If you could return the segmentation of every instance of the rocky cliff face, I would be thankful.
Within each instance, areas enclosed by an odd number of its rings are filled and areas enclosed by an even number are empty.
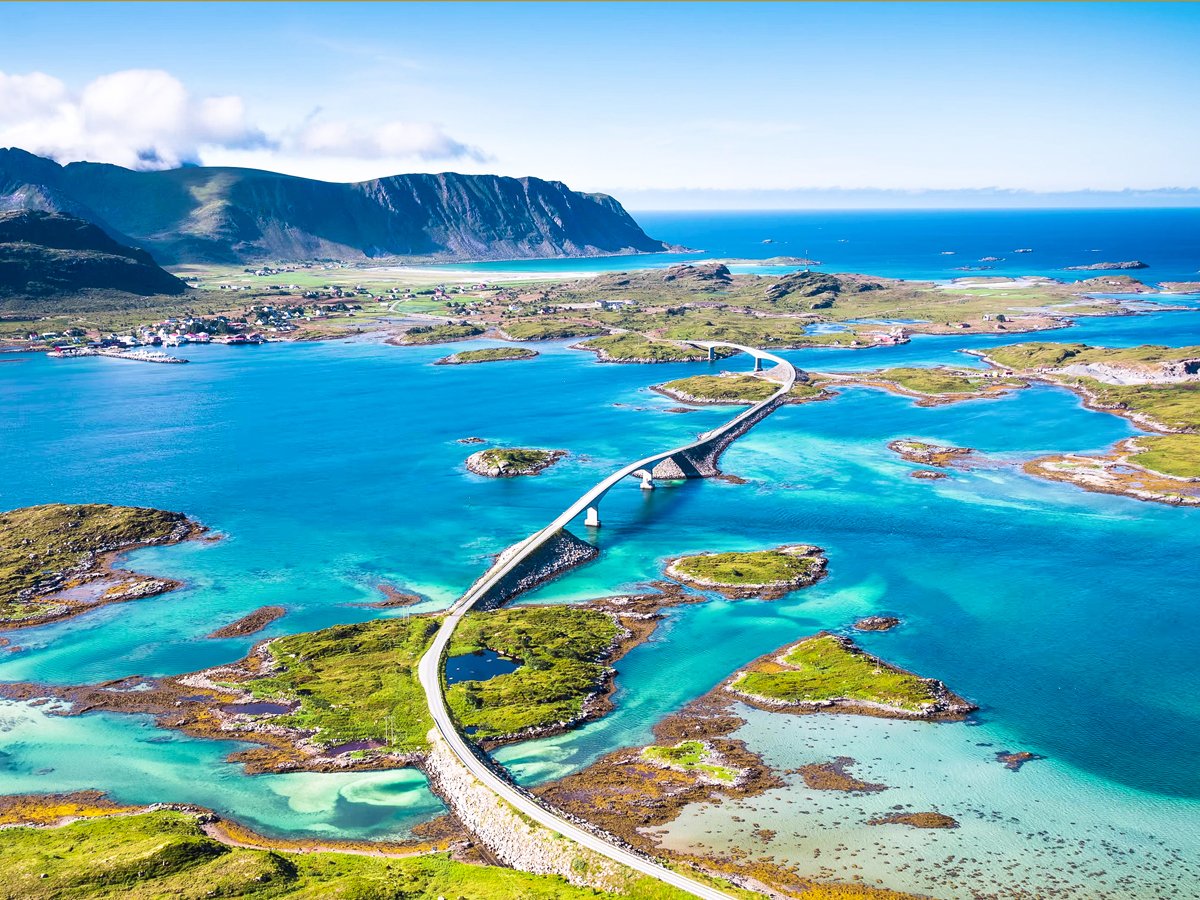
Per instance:
[[[25,210],[0,213],[0,299],[19,297],[47,297],[91,291],[113,291],[137,295],[182,294],[188,289],[183,282],[158,267],[147,252],[120,244],[94,224],[70,215]]]
[[[228,263],[311,258],[364,259],[428,257],[447,259],[545,258],[664,251],[667,246],[647,236],[617,201],[606,195],[574,192],[560,182],[450,173],[402,175],[351,184],[330,183],[249,169],[193,167],[143,173],[105,164],[73,163],[64,166],[17,149],[0,150],[0,209],[35,209],[75,214],[102,226],[109,234],[147,248],[163,264],[197,261]]]

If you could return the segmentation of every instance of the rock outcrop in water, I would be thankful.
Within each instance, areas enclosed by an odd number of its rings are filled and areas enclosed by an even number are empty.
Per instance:
[[[1065,271],[1099,271],[1122,270],[1144,269],[1149,267],[1147,263],[1139,260],[1130,260],[1132,261],[1112,262],[1103,262],[1085,265],[1071,266],[1065,267]]]
[[[134,171],[113,165],[79,162],[64,166],[15,148],[0,151],[0,208],[68,212],[99,225],[111,235],[149,249],[162,264],[327,258],[354,260],[399,257],[435,257],[450,259],[546,258],[665,251],[668,246],[647,236],[616,200],[604,194],[575,192],[558,181],[454,173],[398,175],[351,184],[331,183],[265,171],[224,167],[189,167],[159,171]]]

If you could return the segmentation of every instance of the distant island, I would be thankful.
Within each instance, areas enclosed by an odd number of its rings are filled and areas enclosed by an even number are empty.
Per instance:
[[[1126,270],[1140,269],[1149,268],[1148,264],[1139,260],[1131,260],[1133,261],[1113,262],[1104,262],[1085,265],[1071,266],[1065,267],[1064,271],[1093,271]]]
[[[463,365],[502,361],[527,360],[532,359],[538,356],[538,352],[527,348],[515,347],[489,347],[474,350],[462,351],[440,359],[436,361],[434,365]]]

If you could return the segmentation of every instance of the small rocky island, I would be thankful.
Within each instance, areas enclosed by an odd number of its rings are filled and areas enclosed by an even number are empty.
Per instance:
[[[724,684],[725,690],[749,705],[772,711],[807,713],[822,711],[863,714],[888,718],[928,720],[960,720],[978,707],[949,691],[941,681],[918,676],[868,654],[847,638],[824,631],[789,647],[756,660]]]
[[[973,449],[938,445],[911,439],[900,439],[888,442],[888,448],[906,460],[917,464],[945,468],[963,462],[965,457],[974,452]]]
[[[916,828],[927,829],[953,829],[959,827],[959,823],[952,817],[936,811],[923,811],[925,812],[902,813],[891,813],[873,818],[867,821],[867,824],[873,826],[893,824],[901,824]]]
[[[501,361],[526,360],[535,358],[539,355],[537,351],[528,348],[518,347],[489,347],[455,353],[435,361],[434,365],[462,365]]]
[[[1104,271],[1144,269],[1149,267],[1148,263],[1138,260],[1129,260],[1131,261],[1111,262],[1103,262],[1091,264],[1065,267],[1064,271]]]
[[[826,575],[826,559],[821,548],[803,544],[796,544],[760,551],[709,553],[675,558],[667,564],[666,575],[688,586],[705,590],[713,590],[733,599],[755,597],[765,599],[775,599],[789,592],[815,583]]]
[[[175,543],[202,535],[204,527],[180,513],[147,508],[93,504],[47,504],[0,513],[0,628],[26,627],[68,618],[102,605],[153,596],[179,587],[178,582],[111,568],[118,554],[140,547]]]
[[[470,455],[467,459],[466,466],[473,473],[488,477],[510,477],[536,475],[553,465],[566,456],[566,451],[531,448],[490,448]]]

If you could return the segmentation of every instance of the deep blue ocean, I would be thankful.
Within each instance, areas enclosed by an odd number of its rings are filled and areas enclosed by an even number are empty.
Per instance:
[[[742,736],[783,771],[845,755],[858,760],[855,775],[891,786],[879,795],[830,797],[787,775],[788,786],[751,801],[693,806],[666,834],[673,847],[735,846],[792,863],[813,876],[847,880],[857,875],[934,896],[1200,897],[1200,632],[1195,628],[1200,512],[1093,493],[1023,475],[1021,462],[1051,451],[1101,451],[1136,429],[1057,388],[1035,387],[997,399],[930,408],[872,389],[850,388],[832,401],[780,409],[727,451],[722,468],[747,480],[610,491],[595,534],[601,557],[519,602],[575,601],[634,588],[660,576],[664,559],[681,553],[811,542],[827,549],[830,577],[776,602],[712,600],[671,610],[657,635],[619,663],[617,711],[568,735],[506,747],[497,756],[531,784],[575,770],[610,750],[648,740],[653,724],[755,657],[822,628],[840,630],[870,612],[900,615],[902,628],[861,638],[873,653],[944,682],[982,706],[974,724],[927,725],[843,716],[748,715]],[[145,504],[188,512],[224,536],[222,541],[143,550],[128,557],[131,567],[184,580],[186,588],[156,599],[110,606],[66,622],[9,634],[21,652],[0,652],[0,679],[73,683],[184,672],[237,659],[259,638],[412,611],[363,609],[383,582],[427,596],[415,612],[445,608],[486,566],[491,555],[545,524],[601,476],[629,460],[681,442],[734,414],[716,406],[681,415],[650,384],[740,363],[609,366],[555,341],[530,362],[435,368],[445,347],[396,347],[368,339],[254,347],[186,347],[189,366],[156,366],[98,358],[56,361],[37,353],[0,356],[0,509],[53,501]],[[100,788],[127,802],[178,801],[207,805],[269,833],[361,837],[400,835],[441,808],[417,772],[250,776],[224,760],[234,744],[186,738],[139,717],[97,714],[65,719],[28,703],[0,702],[0,793]],[[845,213],[639,216],[649,233],[728,257],[811,254],[839,271],[950,278],[941,250],[975,258],[1032,246],[1001,274],[1047,274],[1089,258],[1146,260],[1145,279],[1184,280],[1200,268],[1196,211],[1023,213]],[[899,348],[791,351],[801,368],[851,370],[902,364],[979,364],[959,349],[1022,341],[1023,335],[919,337]],[[1200,313],[1195,309],[1089,320],[1045,337],[1115,345],[1200,345]],[[468,474],[459,438],[475,435],[502,444],[564,448],[571,456],[538,478],[490,480]],[[939,482],[918,481],[885,444],[904,436],[977,448],[982,464]],[[934,833],[864,824],[895,805],[954,814],[961,828]],[[287,607],[287,615],[252,638],[212,641],[203,635],[267,603]],[[1010,773],[994,759],[1000,749],[1028,750],[1044,757]],[[632,268],[678,257],[586,261],[587,266]],[[582,261],[495,265],[576,272]],[[778,832],[764,845],[738,819]]]
[[[802,257],[820,261],[818,268],[833,272],[856,272],[901,278],[942,280],[975,275],[1044,275],[1074,280],[1090,274],[1065,271],[1068,266],[1140,260],[1149,268],[1125,273],[1149,281],[1193,281],[1200,277],[1200,209],[1117,209],[1113,210],[927,210],[740,212],[634,212],[634,216],[648,235],[701,253],[662,254],[604,259],[475,263],[469,268],[480,271],[606,271],[665,266],[698,259],[736,259],[761,260],[779,256]],[[991,267],[978,272],[962,271],[962,267]],[[755,266],[756,272],[789,270]]]

